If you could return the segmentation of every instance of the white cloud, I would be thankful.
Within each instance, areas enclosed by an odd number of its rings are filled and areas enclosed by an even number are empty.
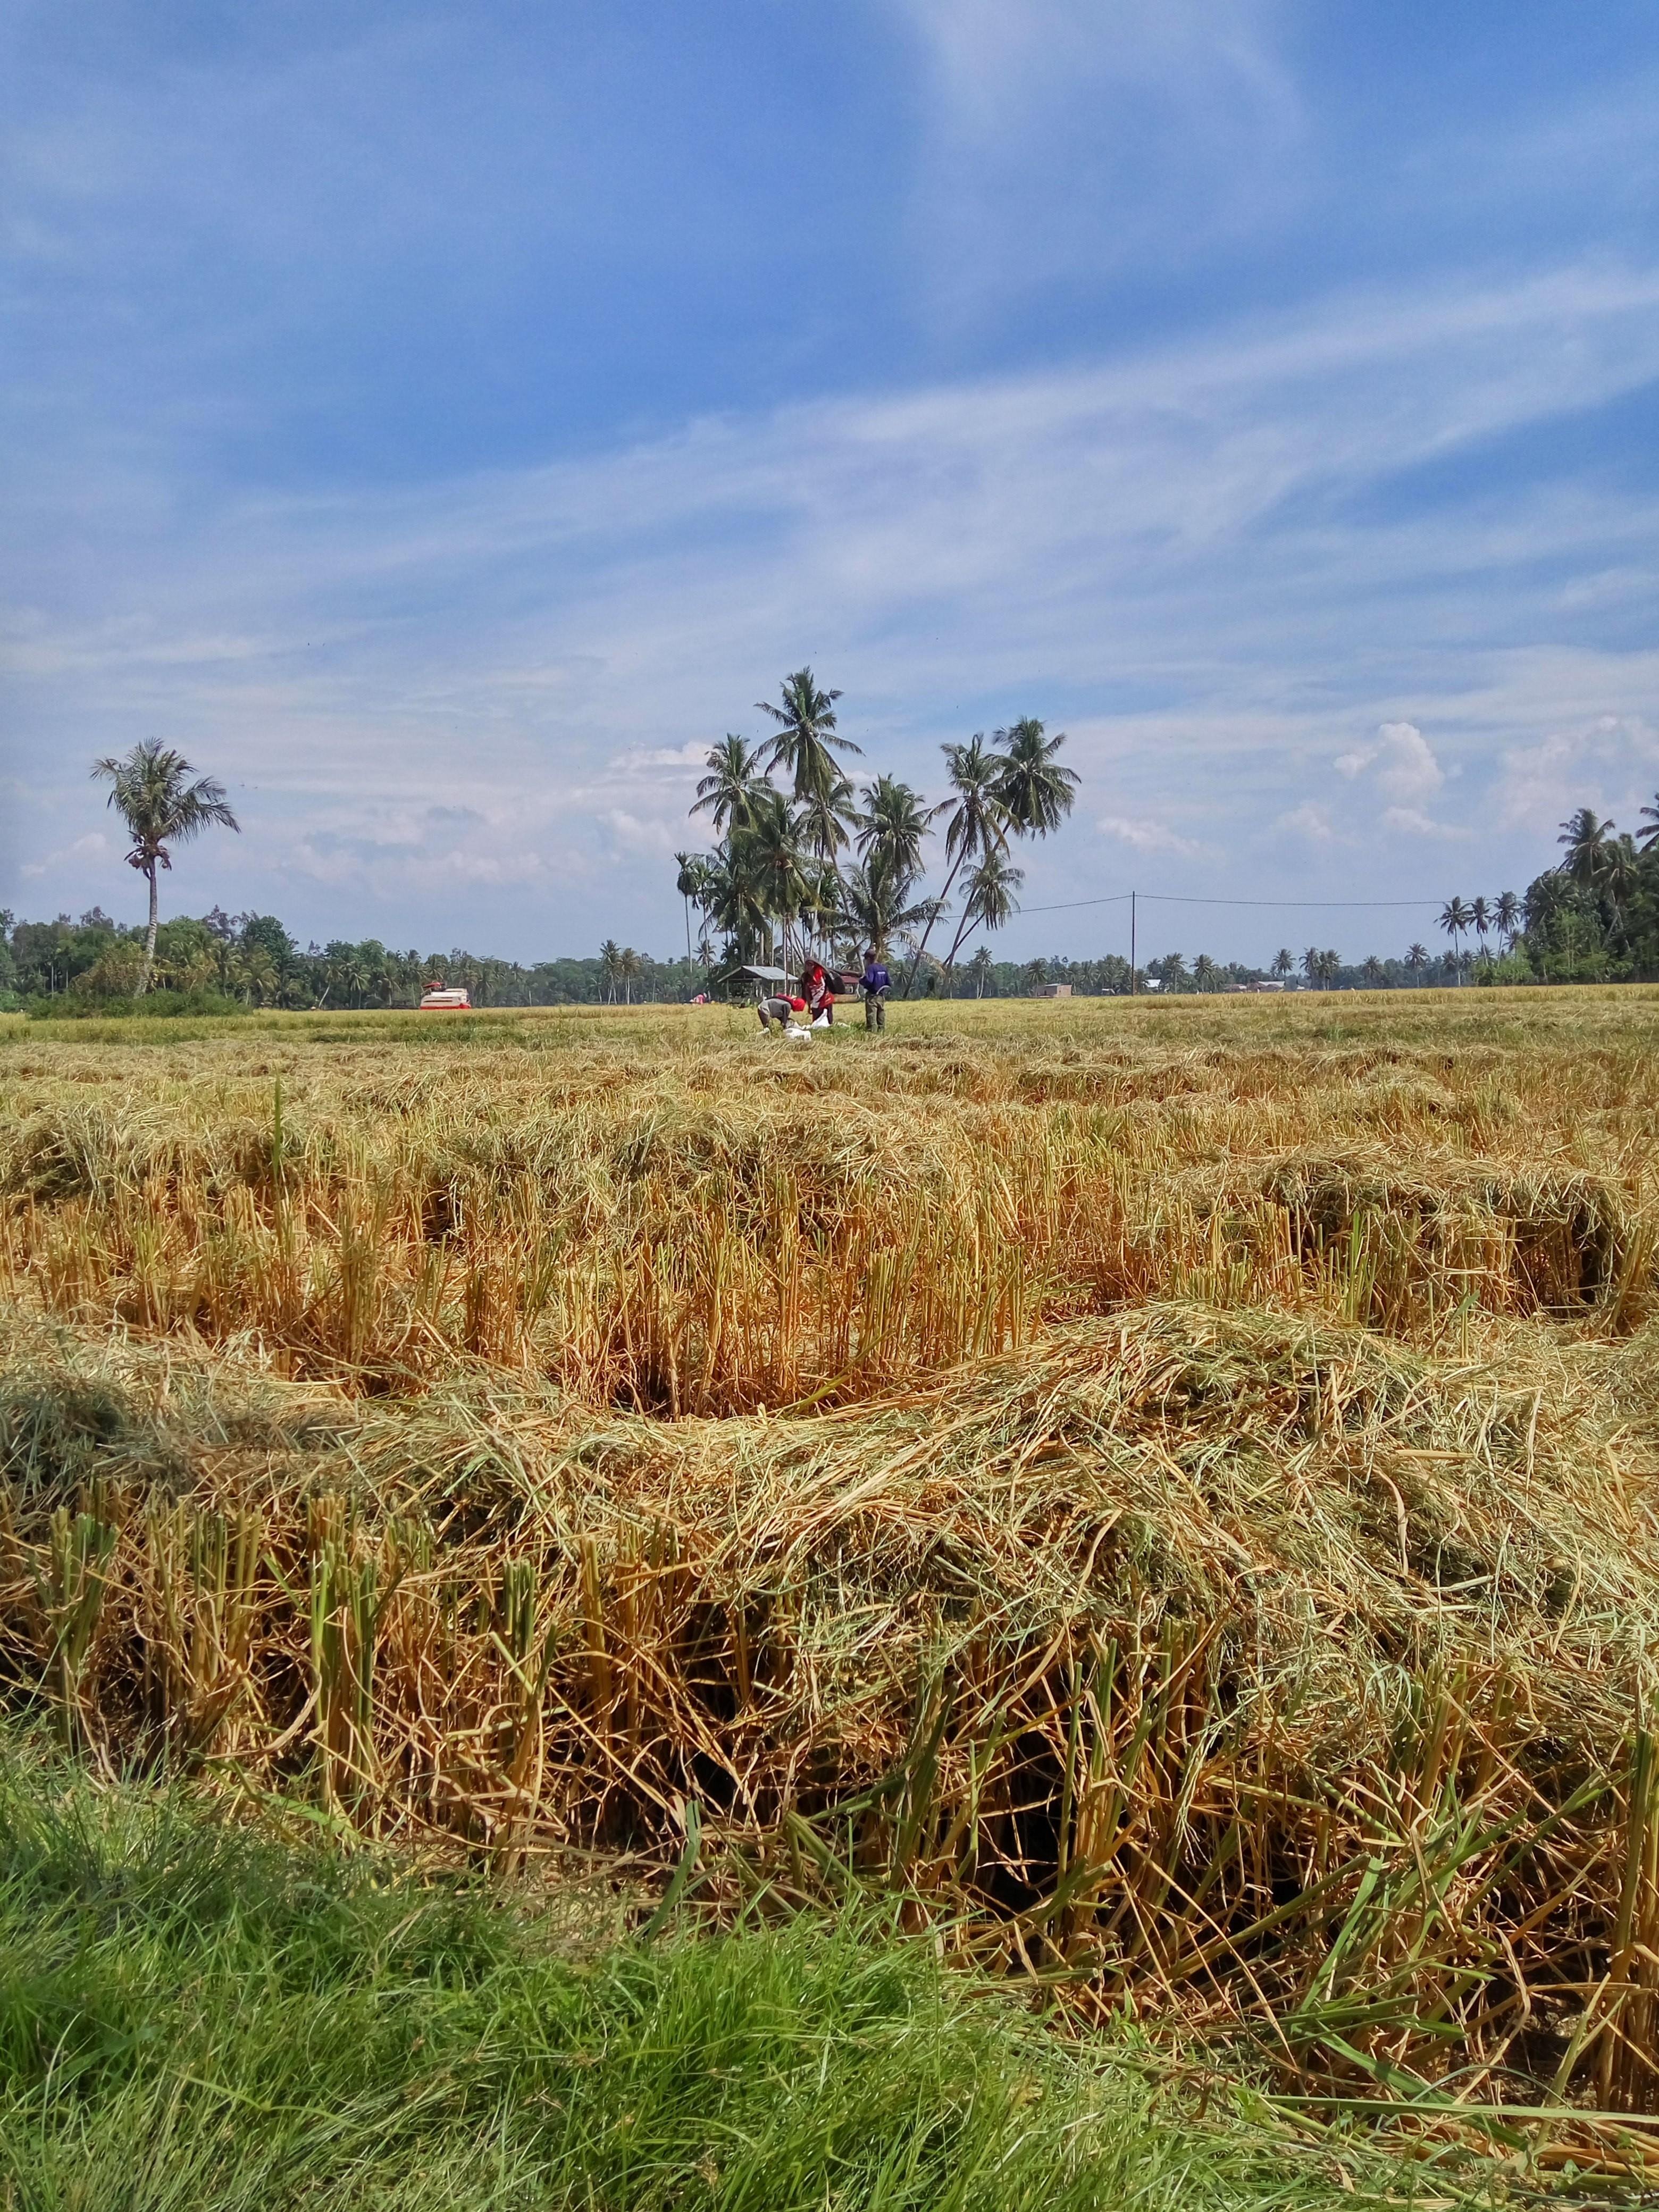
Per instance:
[[[1138,851],[1150,854],[1164,853],[1183,857],[1198,857],[1205,849],[1201,844],[1157,822],[1109,815],[1100,817],[1096,825],[1101,833],[1115,837]]]
[[[1376,744],[1353,750],[1337,757],[1333,765],[1351,781],[1368,770],[1374,770],[1376,783],[1384,794],[1400,802],[1421,801],[1438,791],[1445,781],[1443,770],[1420,729],[1409,721],[1389,721],[1379,726]]]
[[[1503,752],[1498,787],[1498,821],[1503,827],[1523,826],[1547,835],[1580,804],[1621,810],[1634,828],[1640,804],[1651,801],[1653,786],[1659,781],[1659,730],[1641,714],[1596,715],[1571,728],[1553,731],[1536,744],[1509,747]]]
[[[1659,780],[1647,768],[1659,652],[1630,646],[1625,621],[1559,633],[1559,571],[1651,566],[1659,518],[1639,483],[1516,484],[1474,505],[1350,514],[1420,465],[1547,426],[1659,378],[1659,270],[1597,266],[1490,289],[1358,296],[1133,358],[718,418],[592,459],[374,493],[198,501],[170,520],[161,484],[58,452],[21,452],[2,526],[13,538],[9,726],[31,732],[13,848],[66,906],[109,893],[108,855],[65,856],[89,801],[82,758],[161,730],[228,782],[248,834],[193,846],[170,889],[199,904],[276,898],[284,865],[339,888],[341,920],[404,934],[356,902],[377,884],[402,915],[424,897],[434,932],[575,939],[601,925],[641,942],[678,919],[664,857],[699,834],[681,811],[703,750],[804,659],[846,690],[842,723],[867,757],[938,795],[939,742],[1031,710],[1071,727],[1084,812],[1131,849],[1193,856],[1144,842],[1193,803],[1228,811],[1215,887],[1249,896],[1276,826],[1300,834],[1336,896],[1381,888],[1383,863],[1346,832],[1358,800],[1427,817],[1455,762],[1484,835],[1514,834],[1516,877],[1562,787],[1587,777],[1620,806]],[[1083,841],[1063,836],[1027,853],[1029,903],[1086,895]],[[1349,806],[1305,798],[1333,724],[1376,734],[1338,756]],[[36,556],[64,516],[112,552],[100,566]],[[455,885],[533,885],[533,896],[468,908]],[[460,806],[478,819],[445,829],[423,810]]]
[[[1382,826],[1392,830],[1420,837],[1467,842],[1473,834],[1467,830],[1436,821],[1417,808],[1392,805],[1384,810],[1382,818]]]

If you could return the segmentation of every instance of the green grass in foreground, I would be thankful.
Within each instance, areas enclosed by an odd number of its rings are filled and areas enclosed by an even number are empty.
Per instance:
[[[481,1889],[418,1881],[368,1861],[247,1836],[169,1796],[117,1789],[0,1757],[0,2199],[9,2210],[356,2207],[753,2208],[753,2212],[897,2208],[1251,2208],[1464,2202],[1421,2166],[1390,2166],[1354,2142],[1304,2149],[1280,2129],[1161,2112],[1149,2076],[1127,2051],[1071,2050],[989,1994],[941,1972],[925,1949],[869,1923],[798,1922],[719,1937],[684,1933],[574,1951],[551,1919],[507,1907]]]

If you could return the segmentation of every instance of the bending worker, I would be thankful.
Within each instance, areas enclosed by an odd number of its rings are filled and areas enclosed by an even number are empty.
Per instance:
[[[830,978],[821,963],[816,961],[808,961],[801,977],[800,990],[806,1001],[809,1018],[816,1024],[821,1021],[826,1025],[834,1024],[834,993]]]
[[[866,1030],[884,1030],[886,1001],[891,981],[889,970],[879,957],[877,947],[871,946],[860,981],[864,1000]]]

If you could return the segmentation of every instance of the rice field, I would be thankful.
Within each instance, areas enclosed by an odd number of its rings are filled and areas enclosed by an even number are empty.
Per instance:
[[[1659,990],[1470,990],[1285,1000],[896,1006],[884,1039],[848,1028],[798,1050],[763,1038],[746,1011],[581,1009],[496,1017],[266,1016],[231,1023],[0,1024],[1,1666],[8,1692],[95,1762],[153,1764],[253,1802],[302,1802],[338,1830],[537,1878],[597,1863],[657,1910],[731,1914],[883,1898],[948,1955],[1027,1984],[1074,2022],[1132,2017],[1180,2044],[1242,2044],[1310,2113],[1410,2106],[1421,2131],[1521,2126],[1541,2165],[1659,2166],[1659,1768],[1653,1673],[1659,1638]]]

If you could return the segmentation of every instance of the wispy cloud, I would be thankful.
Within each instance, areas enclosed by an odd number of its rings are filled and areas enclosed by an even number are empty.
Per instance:
[[[443,918],[459,882],[515,892],[471,926],[572,940],[640,908],[673,919],[661,855],[688,838],[684,811],[702,750],[802,659],[846,687],[848,726],[873,761],[937,785],[937,742],[1030,710],[1070,726],[1089,818],[1130,848],[1173,814],[1184,825],[1158,849],[1173,866],[1213,851],[1218,886],[1250,888],[1259,857],[1288,828],[1316,862],[1369,784],[1432,865],[1430,804],[1465,828],[1502,792],[1501,826],[1531,826],[1544,786],[1595,762],[1606,791],[1633,792],[1656,661],[1618,619],[1561,611],[1559,574],[1655,551],[1659,515],[1648,492],[1598,478],[1537,491],[1523,468],[1504,490],[1421,510],[1392,489],[1424,466],[1549,428],[1659,378],[1659,269],[1595,265],[1477,291],[1368,293],[1112,362],[716,416],[586,459],[384,489],[253,500],[228,493],[168,519],[158,484],[26,453],[9,501],[13,612],[5,645],[15,718],[33,732],[26,859],[38,866],[85,799],[78,759],[161,729],[228,778],[248,828],[234,872],[289,869]],[[1063,838],[1031,854],[1030,900],[1094,890],[1079,841]],[[61,542],[64,507],[122,556],[87,569],[37,551]],[[1396,860],[1343,848],[1343,882],[1393,888]],[[226,856],[204,845],[189,865],[213,894],[239,898]],[[108,884],[81,863],[53,862],[65,898]],[[1576,713],[1606,740],[1543,757]],[[422,812],[440,805],[477,815],[460,835]]]
[[[1146,854],[1168,854],[1186,858],[1198,858],[1205,849],[1199,842],[1185,836],[1160,823],[1109,815],[1100,817],[1097,824],[1099,831],[1126,844],[1136,851]]]

